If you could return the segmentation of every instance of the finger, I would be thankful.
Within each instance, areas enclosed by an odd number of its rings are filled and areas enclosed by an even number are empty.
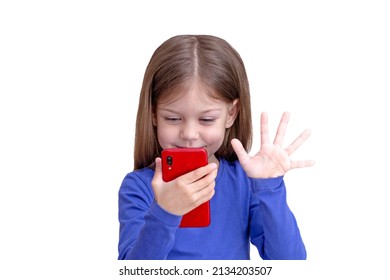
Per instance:
[[[261,125],[260,129],[261,133],[261,146],[262,146],[269,143],[269,135],[268,120],[268,116],[266,112],[263,112],[261,115]]]
[[[306,130],[302,132],[300,136],[293,141],[286,149],[286,153],[287,152],[289,156],[290,155],[293,153],[307,140],[311,133],[310,130]]]
[[[210,200],[214,195],[215,193],[215,181],[214,181],[208,185],[204,188],[199,191],[195,194],[195,202],[197,206],[198,206],[203,203]]]
[[[214,182],[217,176],[218,171],[219,170],[215,169],[197,181],[196,181],[190,186],[196,191],[198,191],[204,188],[210,184]]]
[[[241,142],[237,139],[232,139],[231,142],[231,144],[238,158],[238,159],[242,166],[245,166],[250,159],[250,158],[243,146]]]
[[[216,163],[211,163],[207,165],[199,168],[180,177],[178,178],[183,181],[182,182],[186,184],[190,184],[195,182],[207,175],[211,173],[218,168]]]
[[[291,162],[291,166],[290,168],[292,169],[297,168],[301,168],[310,167],[314,165],[315,163],[315,161],[313,160],[306,160],[304,161],[293,161]]]
[[[278,127],[274,141],[274,144],[277,145],[282,146],[286,131],[290,116],[291,115],[287,112],[284,112],[281,119],[279,124]]]
[[[192,183],[186,185],[186,194],[188,197],[189,201],[193,208],[194,208],[207,201],[210,200],[213,195],[214,195],[215,179],[217,175],[217,169],[216,169],[211,172],[205,176],[198,180]]]

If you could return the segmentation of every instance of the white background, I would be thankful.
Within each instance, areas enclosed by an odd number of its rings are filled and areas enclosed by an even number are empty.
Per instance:
[[[289,203],[298,221],[308,252],[308,261],[277,270],[278,262],[267,263],[276,266],[275,278],[283,273],[291,278],[308,275],[321,280],[333,275],[382,277],[390,274],[385,265],[389,250],[388,160],[390,155],[388,96],[390,92],[390,10],[385,1],[177,1],[160,1],[64,1],[1,1],[0,6],[0,239],[1,272],[11,279],[41,276],[56,276],[52,279],[68,279],[73,275],[85,279],[114,279],[117,275],[117,248],[119,224],[117,220],[117,194],[121,181],[132,168],[134,125],[139,93],[145,68],[155,48],[171,36],[179,34],[211,34],[224,38],[234,46],[241,55],[246,65],[251,87],[255,138],[252,153],[259,148],[259,116],[262,111],[268,111],[271,127],[275,130],[283,110],[292,113],[286,145],[307,128],[312,129],[312,136],[296,154],[296,159],[316,159],[316,167],[290,171],[285,177]]]

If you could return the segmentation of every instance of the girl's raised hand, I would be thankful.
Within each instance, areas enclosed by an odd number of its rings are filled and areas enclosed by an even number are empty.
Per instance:
[[[272,144],[269,139],[268,118],[267,114],[263,112],[261,115],[261,144],[260,151],[253,156],[249,156],[238,139],[233,139],[231,143],[240,163],[249,178],[271,178],[285,175],[290,169],[308,167],[314,165],[314,160],[297,161],[291,160],[290,157],[304,142],[310,136],[310,131],[306,130],[286,148],[282,147],[285,134],[289,118],[289,113],[283,113],[281,120],[279,124],[275,138]]]

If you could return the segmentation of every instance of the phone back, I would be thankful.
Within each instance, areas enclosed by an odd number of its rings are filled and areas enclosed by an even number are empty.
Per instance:
[[[206,150],[202,148],[174,148],[172,149],[167,149],[163,150],[161,155],[162,161],[162,170],[163,180],[167,182],[198,168],[208,164],[208,156]],[[184,215],[181,222],[180,227],[207,227],[210,223],[210,206],[209,201],[200,205],[196,208]]]

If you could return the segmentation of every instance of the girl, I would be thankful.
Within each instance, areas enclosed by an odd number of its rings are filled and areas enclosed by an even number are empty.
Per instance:
[[[169,39],[156,49],[146,69],[140,96],[136,125],[134,156],[134,170],[125,177],[119,191],[119,218],[120,224],[119,259],[249,259],[250,242],[256,246],[262,259],[306,259],[306,251],[295,219],[286,202],[286,192],[283,177],[289,169],[311,166],[313,161],[292,161],[289,156],[309,137],[309,131],[303,132],[291,145],[284,149],[282,145],[289,117],[288,113],[283,114],[273,143],[269,142],[267,114],[261,114],[261,147],[259,152],[253,156],[248,155],[251,145],[252,135],[249,85],[244,65],[238,53],[223,39],[206,35],[181,35]],[[202,147],[208,151],[210,164],[165,183],[162,178],[160,154],[163,148]],[[196,228],[179,228],[182,216],[203,203],[210,200],[211,223],[208,227]]]

